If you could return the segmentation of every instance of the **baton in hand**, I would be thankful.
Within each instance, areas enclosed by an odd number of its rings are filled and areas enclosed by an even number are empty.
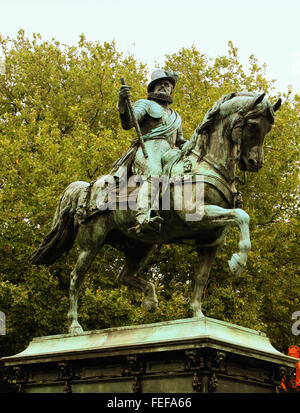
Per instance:
[[[138,137],[138,139],[142,149],[144,157],[147,158],[148,158],[148,156],[144,141],[141,133],[139,125],[136,119],[131,101],[129,97],[128,96],[127,101],[128,105],[131,117],[132,117],[134,124]],[[122,77],[121,80],[121,84],[124,85],[125,85],[125,81]]]

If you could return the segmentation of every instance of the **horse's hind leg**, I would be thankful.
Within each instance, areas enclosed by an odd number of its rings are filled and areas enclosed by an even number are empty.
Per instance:
[[[215,258],[218,249],[218,245],[213,247],[202,247],[197,249],[199,261],[198,267],[196,271],[195,277],[195,281],[193,295],[190,306],[193,312],[193,317],[198,317],[203,316],[202,309],[201,310],[203,292],[207,283],[211,268]]]
[[[134,244],[132,248],[125,250],[126,262],[117,279],[119,283],[129,286],[138,290],[144,292],[144,300],[143,304],[147,311],[151,312],[155,312],[158,306],[158,302],[157,297],[155,291],[155,287],[153,284],[138,277],[135,276],[139,271],[143,269],[146,264],[150,254],[154,248],[152,245],[143,244],[139,243],[140,244]]]

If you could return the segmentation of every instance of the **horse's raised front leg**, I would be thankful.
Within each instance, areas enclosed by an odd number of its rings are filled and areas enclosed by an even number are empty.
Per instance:
[[[126,262],[117,279],[118,283],[126,285],[136,289],[140,291],[144,292],[144,299],[143,304],[146,310],[150,312],[155,312],[158,306],[158,302],[155,290],[155,285],[136,276],[139,271],[143,269],[146,264],[150,254],[154,248],[152,245],[143,244],[139,243],[140,244],[134,244],[132,248],[125,250]]]
[[[234,224],[238,226],[240,230],[239,252],[234,254],[233,255],[230,261],[228,261],[229,266],[232,273],[238,276],[242,273],[246,265],[248,253],[251,249],[251,246],[249,230],[249,223],[250,219],[248,214],[241,209],[225,209],[218,206],[212,205],[208,205],[204,207],[204,215],[203,219],[208,220],[214,225],[226,226]]]
[[[203,316],[202,309],[202,300],[203,292],[207,283],[211,268],[212,265],[215,259],[216,254],[218,249],[218,245],[214,247],[202,247],[197,249],[199,261],[198,267],[195,273],[195,281],[193,295],[190,306],[193,312],[193,317],[199,317]]]

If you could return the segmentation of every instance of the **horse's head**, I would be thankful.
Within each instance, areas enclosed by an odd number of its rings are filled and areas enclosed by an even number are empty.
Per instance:
[[[225,118],[226,114],[230,113],[229,120],[232,141],[237,144],[237,155],[239,166],[242,171],[247,171],[256,172],[263,166],[264,158],[264,154],[263,145],[265,136],[271,129],[274,122],[275,113],[279,108],[281,104],[281,98],[273,105],[266,99],[264,93],[259,95],[248,92],[242,92],[233,95],[232,98],[223,103],[220,107],[220,114]]]
[[[257,171],[262,167],[264,158],[263,147],[264,139],[266,135],[271,129],[274,122],[275,113],[279,108],[281,104],[281,98],[273,105],[266,99],[264,93],[259,95],[251,92],[239,92],[225,95],[216,101],[214,105],[206,114],[203,120],[195,130],[193,135],[190,141],[184,145],[181,156],[188,156],[192,152],[198,155],[199,160],[203,160],[209,163],[230,181],[234,181],[235,171],[235,165],[238,161],[239,166],[242,171]]]

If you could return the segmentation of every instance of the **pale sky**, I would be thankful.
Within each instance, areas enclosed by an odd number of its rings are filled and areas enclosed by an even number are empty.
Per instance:
[[[130,52],[134,54],[135,58],[147,64],[150,72],[155,69],[155,62],[164,65],[164,55],[178,52],[181,48],[195,46],[199,51],[213,58],[226,53],[229,39],[239,50],[239,60],[247,70],[249,57],[252,53],[258,60],[260,66],[266,63],[266,76],[268,80],[276,79],[276,90],[282,93],[287,92],[289,84],[293,86],[293,92],[300,94],[300,0],[204,0],[173,0],[169,1],[157,0],[0,0],[0,33],[4,36],[16,37],[17,31],[22,28],[30,39],[33,33],[41,33],[43,40],[55,39],[70,45],[76,45],[82,32],[89,41],[111,42],[115,40],[118,51],[126,53]]]

